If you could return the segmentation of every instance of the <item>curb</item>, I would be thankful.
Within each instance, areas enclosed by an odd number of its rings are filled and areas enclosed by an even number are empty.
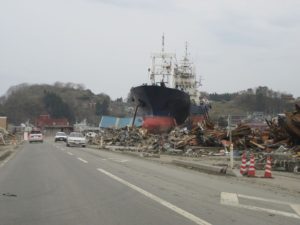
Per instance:
[[[237,177],[244,177],[239,173],[241,172],[237,169],[230,169],[229,166],[226,170],[226,175]]]
[[[142,152],[134,152],[129,150],[135,150],[137,149],[126,148],[128,147],[116,146],[108,146],[101,148],[95,147],[91,145],[90,145],[87,147],[94,149],[108,151],[122,154],[140,158],[149,158],[147,159],[154,158],[160,158],[160,156],[161,155],[157,154]]]
[[[173,160],[170,162],[162,162],[158,160],[154,160],[154,158],[159,158],[161,157],[157,154],[151,154],[143,152],[139,152],[125,151],[129,149],[128,148],[121,146],[107,146],[104,148],[99,148],[91,145],[87,147],[89,147],[93,149],[95,149],[113,152],[143,159],[153,161],[164,164],[172,164],[174,165],[192,169],[204,172],[211,174],[219,175],[223,175],[239,177],[239,172],[237,172],[226,167],[217,166],[213,166],[208,164],[198,163],[189,162],[181,160]]]
[[[3,152],[5,153],[0,154],[0,161],[4,160],[12,154],[12,151],[11,150],[7,150],[5,151]]]
[[[176,165],[190,168],[202,171],[209,173],[217,174],[222,175],[226,175],[226,167],[212,166],[207,164],[203,164],[197,163],[189,162],[178,160],[172,160],[172,164],[174,164]]]
[[[9,157],[17,151],[24,142],[25,141],[22,141],[20,142],[15,145],[7,145],[3,147],[5,148],[1,150],[0,153],[0,161],[4,161],[5,159]]]

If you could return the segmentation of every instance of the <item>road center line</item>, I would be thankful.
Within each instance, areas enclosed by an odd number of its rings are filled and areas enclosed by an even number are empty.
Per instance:
[[[75,155],[73,153],[69,152],[66,153],[70,155],[72,155],[70,156]]]
[[[170,203],[149,192],[146,191],[141,188],[130,183],[106,171],[100,168],[97,168],[97,170],[104,174],[121,183],[127,186],[143,195],[156,202],[170,209],[180,215],[194,222],[199,225],[211,225],[211,224],[204,220]]]
[[[78,157],[77,159],[83,162],[83,163],[87,163],[89,162],[83,159]]]

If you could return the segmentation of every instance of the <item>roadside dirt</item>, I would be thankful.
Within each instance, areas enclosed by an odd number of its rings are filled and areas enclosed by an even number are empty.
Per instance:
[[[256,177],[230,177],[221,175],[222,179],[232,179],[233,182],[241,182],[256,186],[258,188],[262,188],[267,190],[278,191],[284,191],[295,196],[300,197],[300,173],[293,173],[277,171],[272,171],[273,178],[263,178],[265,170],[256,170]],[[131,151],[126,151],[116,151],[116,153],[126,154],[140,157],[146,160],[154,161],[158,163],[165,164],[172,164],[172,160],[181,160],[191,162],[196,162],[219,166],[224,166],[228,165],[229,161],[228,157],[221,156],[217,156],[197,157],[198,158],[191,157],[187,157],[175,155],[160,155],[160,157],[154,156],[155,157],[148,156],[144,156],[140,153],[135,153]],[[237,159],[234,164],[236,169],[239,170],[240,161]],[[220,176],[219,174],[214,176]]]
[[[5,160],[6,159],[17,150],[17,147],[18,149],[21,143],[20,144],[14,145],[1,145],[0,148],[0,162]]]

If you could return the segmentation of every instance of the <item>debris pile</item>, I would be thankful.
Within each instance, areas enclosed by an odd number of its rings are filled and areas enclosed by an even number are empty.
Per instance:
[[[122,146],[131,147],[138,147],[142,149],[143,150],[149,150],[158,149],[158,148],[161,144],[161,139],[162,139],[161,135],[149,134],[146,129],[140,128],[128,128],[112,129],[110,128],[105,130],[105,132],[101,133],[91,140],[91,143],[96,145],[100,145],[101,141],[102,141],[104,145]]]
[[[296,110],[295,112],[288,112],[287,111],[285,120],[283,120],[283,127],[290,137],[290,139],[289,141],[294,144],[300,144],[300,104],[296,104],[295,106]]]
[[[0,127],[0,147],[1,145],[5,145],[16,144],[19,140],[21,138],[17,135],[20,135],[16,133],[11,133],[9,132],[5,129]]]
[[[90,144],[99,145],[102,139],[104,145],[128,146],[133,147],[139,147],[143,149],[157,149],[167,144],[173,148],[185,150],[191,146],[214,147],[227,148],[230,144],[228,131],[223,129],[208,129],[202,126],[200,126],[189,130],[186,128],[181,128],[177,127],[175,128],[167,134],[162,135],[149,133],[144,128],[131,128],[111,129],[107,129],[103,132],[90,139]],[[270,151],[270,149],[275,149],[282,145],[288,145],[288,140],[282,138],[283,134],[282,128],[272,122],[269,130],[266,130],[262,132],[251,129],[249,125],[243,124],[233,129],[231,133],[232,137],[232,141],[234,148],[238,150],[253,149]],[[278,136],[274,135],[278,134]]]
[[[7,141],[9,137],[9,133],[5,130],[6,129],[0,128],[0,145],[6,145]]]
[[[90,140],[90,144],[100,145],[102,139],[103,145],[129,146],[127,147],[138,147],[144,150],[151,150],[155,149],[160,150],[166,150],[170,148],[183,150],[188,148],[190,146],[210,146],[214,147],[216,146],[223,147],[218,137],[224,135],[224,133],[216,130],[211,130],[205,129],[201,126],[200,126],[190,130],[186,128],[181,128],[177,127],[175,128],[167,134],[155,134],[147,132],[147,130],[142,128],[133,128],[107,129],[103,132],[91,139]]]
[[[91,144],[110,146],[134,147],[143,152],[157,152],[173,154],[181,154],[187,156],[199,157],[207,155],[222,156],[227,154],[232,143],[237,154],[237,156],[241,155],[243,151],[253,152],[261,164],[266,160],[267,156],[271,156],[274,165],[281,166],[282,163],[293,162],[292,165],[284,165],[285,168],[290,171],[292,167],[295,168],[300,160],[300,124],[300,106],[296,104],[296,111],[292,113],[288,113],[281,115],[277,118],[266,122],[268,126],[267,129],[261,130],[252,128],[250,124],[241,124],[230,132],[227,129],[215,128],[211,122],[206,121],[191,130],[184,126],[176,127],[167,134],[153,134],[142,128],[134,128],[108,129],[91,139]],[[231,132],[231,138],[228,136]]]

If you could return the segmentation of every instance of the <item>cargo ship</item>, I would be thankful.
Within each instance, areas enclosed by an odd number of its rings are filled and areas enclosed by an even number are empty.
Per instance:
[[[135,116],[138,111],[141,116],[143,116],[143,127],[150,131],[157,132],[166,132],[176,125],[180,125],[188,119],[191,125],[194,126],[208,118],[209,104],[201,98],[200,92],[197,88],[202,84],[197,80],[193,63],[191,63],[188,57],[187,42],[185,48],[185,54],[182,60],[177,64],[176,55],[172,53],[166,53],[164,47],[164,35],[162,38],[162,48],[160,53],[152,54],[152,65],[148,70],[150,78],[151,84],[145,84],[131,89],[131,100],[136,104]]]
[[[187,118],[190,112],[190,98],[189,94],[179,88],[173,87],[173,82],[176,65],[176,59],[175,54],[165,52],[164,45],[164,35],[162,38],[162,49],[160,53],[152,54],[152,65],[148,70],[150,78],[151,84],[144,84],[140,86],[134,87],[131,90],[131,99],[136,105],[135,116],[137,111],[143,118],[143,127],[149,131],[159,133],[168,131],[174,126],[182,124]]]

